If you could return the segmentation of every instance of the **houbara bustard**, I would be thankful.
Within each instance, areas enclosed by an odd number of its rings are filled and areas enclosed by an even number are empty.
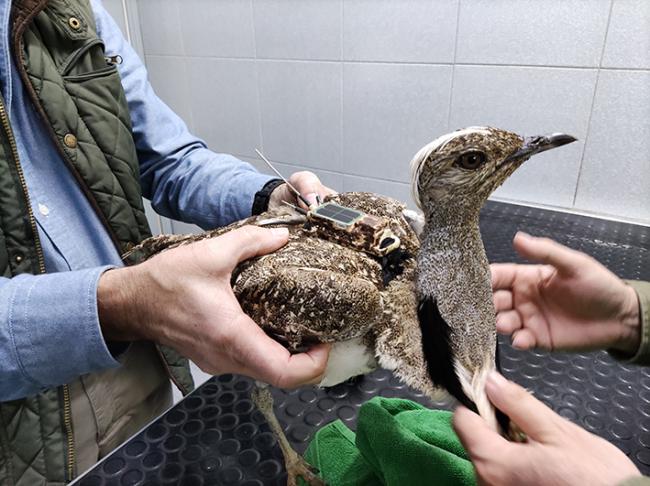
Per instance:
[[[489,127],[470,127],[441,136],[421,149],[411,161],[413,197],[423,214],[407,210],[405,205],[393,199],[369,193],[346,193],[328,197],[323,204],[308,212],[287,206],[200,235],[163,235],[150,238],[136,248],[146,258],[168,248],[219,235],[246,224],[289,227],[289,242],[276,252],[241,263],[232,275],[232,287],[244,311],[273,337],[295,352],[320,342],[333,344],[321,386],[332,386],[381,366],[394,372],[403,382],[437,400],[442,390],[481,415],[493,429],[505,432],[507,417],[498,417],[483,390],[488,373],[495,368],[497,345],[489,266],[479,230],[479,212],[489,195],[532,155],[576,141],[571,135],[559,134],[524,138],[514,133]],[[290,486],[301,476],[312,484],[323,484],[290,446],[274,415],[270,390],[260,385],[252,395],[276,435],[284,454]]]

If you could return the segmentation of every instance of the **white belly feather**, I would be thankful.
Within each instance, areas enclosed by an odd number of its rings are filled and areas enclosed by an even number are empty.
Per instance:
[[[324,387],[328,387],[336,385],[352,377],[365,374],[377,368],[377,362],[374,355],[374,351],[364,345],[361,338],[356,338],[351,340],[334,343],[331,349],[326,369],[319,386]]]

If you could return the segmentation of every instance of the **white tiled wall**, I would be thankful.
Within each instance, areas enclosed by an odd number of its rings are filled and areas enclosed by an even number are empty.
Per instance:
[[[410,201],[407,164],[416,149],[444,132],[469,125],[494,125],[531,135],[562,130],[578,137],[579,142],[534,158],[496,193],[497,198],[588,212],[650,223],[650,0],[134,0],[146,59],[155,89],[214,148],[256,162],[253,149],[260,148],[287,173],[307,166],[338,190],[372,190]]]

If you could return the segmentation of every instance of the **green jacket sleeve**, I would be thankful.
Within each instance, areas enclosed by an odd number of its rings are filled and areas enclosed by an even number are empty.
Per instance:
[[[625,355],[621,353],[609,350],[610,353],[615,359],[626,362],[646,366],[650,366],[650,282],[636,281],[629,280],[625,282],[636,290],[639,299],[641,326],[641,340],[639,348],[633,356]]]
[[[619,483],[617,486],[650,486],[650,477],[643,476],[640,476],[636,477],[630,478]]]

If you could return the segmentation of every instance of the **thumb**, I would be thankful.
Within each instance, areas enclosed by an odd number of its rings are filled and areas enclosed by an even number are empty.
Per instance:
[[[561,273],[567,275],[571,275],[575,274],[579,267],[583,254],[560,244],[550,239],[546,238],[535,237],[519,231],[515,236],[513,244],[517,252],[523,257],[532,261],[548,264],[553,266]]]
[[[239,263],[245,260],[258,256],[270,253],[280,248],[286,244],[288,240],[288,228],[264,228],[248,225],[228,232],[214,239],[207,240],[207,243],[210,247],[219,257],[221,262],[229,268],[233,268]]]
[[[530,438],[539,442],[546,442],[558,431],[558,420],[563,420],[549,408],[530,394],[524,388],[506,379],[497,372],[491,372],[486,382],[486,392],[493,405],[504,413]]]
[[[463,406],[458,406],[453,417],[453,426],[461,442],[474,462],[481,458],[492,455],[502,455],[497,451],[509,445],[507,441],[497,433],[491,429],[485,421],[480,416]]]

